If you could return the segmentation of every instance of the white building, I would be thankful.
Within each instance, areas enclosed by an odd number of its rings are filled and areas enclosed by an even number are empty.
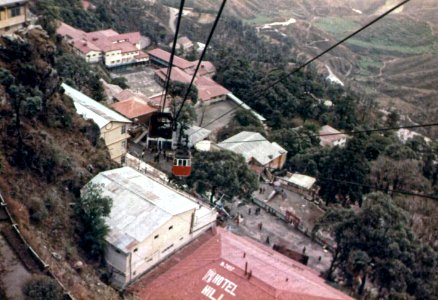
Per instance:
[[[107,244],[105,259],[108,267],[112,274],[111,281],[117,288],[124,288],[130,282],[148,270],[205,231],[215,225],[217,213],[213,210],[188,195],[182,193],[130,167],[123,167],[98,174],[90,181],[95,184],[101,185],[104,195],[112,198],[113,204],[110,215],[106,219],[106,223],[109,227],[109,233],[106,238]]]
[[[111,158],[118,163],[124,163],[127,150],[127,142],[129,135],[127,131],[128,127],[131,123],[131,121],[123,116],[102,104],[94,100],[77,90],[64,83],[61,85],[65,91],[65,94],[69,96],[73,100],[77,113],[81,115],[86,119],[92,119],[100,129],[100,137],[104,140],[106,145],[108,148]]]
[[[149,61],[149,55],[141,51],[141,36],[139,32],[133,32],[121,34],[111,29],[92,32],[88,33],[63,23],[57,28],[57,34],[61,35],[70,43],[77,54],[84,58],[87,62],[92,63],[102,62],[108,67],[115,67],[132,64],[143,63]]]
[[[254,170],[260,173],[263,168],[276,169],[281,169],[286,161],[287,151],[275,142],[271,143],[259,133],[253,132],[243,131],[229,138],[218,144],[219,147],[242,155],[245,158],[246,162],[252,166]]]

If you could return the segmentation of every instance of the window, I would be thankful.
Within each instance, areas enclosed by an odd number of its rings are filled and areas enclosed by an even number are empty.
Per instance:
[[[126,140],[123,140],[121,144],[122,150],[125,150],[127,145]]]
[[[21,13],[21,7],[19,6],[15,6],[17,7],[10,8],[9,13],[10,11],[10,17],[15,17],[20,15]]]
[[[121,158],[121,164],[125,164],[126,160],[126,156],[124,154]]]
[[[158,239],[159,235],[155,235],[157,236],[154,236],[154,239]]]
[[[115,250],[117,253],[121,253],[121,251],[117,249]]]
[[[138,250],[138,248],[136,248],[132,251],[135,252],[139,251]]]
[[[173,229],[173,225],[172,225],[168,228],[169,230]]]

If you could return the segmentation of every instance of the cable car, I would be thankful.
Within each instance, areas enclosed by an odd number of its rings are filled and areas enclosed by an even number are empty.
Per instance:
[[[190,151],[186,148],[181,147],[176,149],[174,156],[173,164],[172,169],[172,174],[175,176],[182,177],[186,177],[190,176],[192,167],[191,166],[191,155]]]

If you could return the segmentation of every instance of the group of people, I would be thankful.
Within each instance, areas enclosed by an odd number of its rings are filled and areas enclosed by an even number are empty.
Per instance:
[[[158,149],[154,147],[153,147],[149,149],[151,153],[154,154],[153,157],[155,163],[159,163],[160,161],[160,157],[161,157],[167,161],[169,161],[172,159],[172,155],[171,155],[164,149]],[[141,159],[144,160],[145,154],[147,149],[145,147],[142,151],[141,155]]]

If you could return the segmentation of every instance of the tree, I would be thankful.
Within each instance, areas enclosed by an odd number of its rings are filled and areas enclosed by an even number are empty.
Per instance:
[[[169,84],[169,94],[175,98],[178,97],[183,99],[186,95],[189,84],[176,81],[171,81]],[[197,104],[196,103],[198,99],[198,91],[195,85],[192,85],[192,86],[189,93],[187,98],[190,99],[193,104]]]
[[[215,196],[219,193],[223,193],[231,197],[240,196],[249,197],[258,187],[258,180],[256,174],[250,170],[242,156],[229,151],[219,151],[215,152],[196,152],[193,158],[192,171],[191,176],[186,179],[186,183],[191,187],[195,188],[199,193],[211,192],[211,197]]]
[[[330,231],[334,236],[337,246],[334,253],[332,263],[325,276],[330,279],[335,271],[339,271],[340,275],[347,279],[348,285],[353,285],[353,278],[360,276],[358,289],[361,293],[368,278],[372,280],[373,284],[379,287],[380,297],[397,293],[414,296],[418,299],[430,299],[436,287],[438,255],[429,247],[424,245],[418,240],[409,227],[409,220],[405,212],[394,204],[389,196],[379,193],[367,195],[363,209],[356,213],[348,209],[328,210],[315,226],[314,233],[321,229]]]
[[[344,206],[349,202],[358,202],[361,206],[363,193],[367,190],[362,186],[367,184],[369,169],[368,162],[363,154],[365,142],[363,137],[356,136],[349,140],[345,148],[336,147],[332,149],[327,157],[320,161],[319,168],[320,174],[319,183],[321,188],[319,194],[326,200],[326,204],[334,202],[339,198]],[[349,183],[354,182],[354,184]]]
[[[288,156],[292,157],[298,154],[311,147],[319,145],[320,140],[316,133],[303,128],[286,128],[273,131],[270,136],[271,140],[276,142],[286,149],[288,152]]]
[[[41,275],[35,275],[25,283],[23,287],[23,293],[26,297],[26,299],[31,300],[59,300],[63,299],[63,291],[62,289],[55,280],[47,276]]]
[[[81,243],[83,248],[88,251],[92,258],[99,258],[103,253],[105,245],[105,237],[108,232],[108,227],[105,223],[104,217],[108,216],[110,214],[112,205],[112,198],[102,195],[102,189],[97,184],[89,183],[84,188],[81,196],[75,207],[75,212],[81,223],[82,227],[82,239]]]

